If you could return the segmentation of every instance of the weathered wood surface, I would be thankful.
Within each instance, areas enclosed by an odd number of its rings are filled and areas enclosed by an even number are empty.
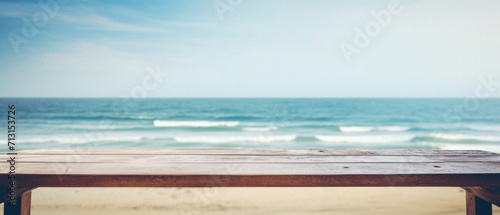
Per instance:
[[[16,170],[19,186],[40,187],[187,187],[214,186],[240,187],[265,186],[452,186],[471,187],[500,186],[500,155],[484,151],[398,150],[313,149],[280,149],[268,150],[246,149],[99,149],[77,150],[53,149],[20,151],[16,157]],[[4,159],[0,166],[4,170],[8,170],[7,154],[3,153]],[[6,171],[1,171],[0,183],[7,183]]]
[[[416,150],[394,149],[373,150],[367,149],[97,149],[91,148],[85,149],[45,149],[25,150],[20,154],[40,154],[44,155],[53,154],[61,154],[65,155],[70,154],[105,154],[114,155],[118,153],[121,154],[136,154],[140,155],[167,154],[206,154],[210,155],[217,154],[235,154],[272,155],[321,155],[325,156],[338,155],[342,156],[349,155],[402,155],[452,155],[499,155],[491,152],[476,150]]]

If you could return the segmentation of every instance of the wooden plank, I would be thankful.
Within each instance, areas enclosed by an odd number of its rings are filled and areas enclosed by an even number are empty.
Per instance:
[[[389,156],[394,155],[398,156],[403,155],[485,155],[499,155],[491,152],[475,150],[421,150],[399,149],[383,149],[379,150],[359,149],[108,149],[88,148],[86,149],[42,149],[26,150],[18,152],[18,154],[44,154],[42,155],[59,154],[68,155],[73,154],[77,155],[90,154],[135,154],[139,155],[152,154],[184,154],[188,155],[203,154],[246,154],[250,155],[254,154],[271,156],[276,155],[293,155],[297,156],[314,155],[322,155],[326,156],[339,155],[347,156],[345,155],[385,155]],[[5,155],[7,153],[1,153]]]
[[[10,206],[4,204],[4,214],[7,215],[30,215],[31,207],[31,191],[28,191],[23,194],[19,197],[17,197],[15,207]]]
[[[498,162],[500,165],[500,156],[492,155],[428,155],[422,156],[410,155],[404,156],[400,155],[388,156],[367,156],[363,155],[357,156],[350,155],[346,156],[326,156],[308,155],[304,156],[282,155],[271,156],[251,155],[217,154],[210,155],[202,154],[189,155],[179,154],[164,154],[142,155],[131,154],[129,155],[118,154],[102,155],[98,154],[68,155],[57,154],[53,155],[27,154],[16,155],[18,163],[68,163],[72,162],[91,163],[114,163],[144,160],[149,162],[168,163],[174,163],[178,162],[183,163],[229,162],[240,163],[238,162],[255,163],[286,163],[301,162],[305,163],[316,162],[336,162],[340,163],[359,162],[371,163],[374,162],[388,162],[392,163],[399,162],[425,162],[429,163],[446,162]],[[7,159],[1,160],[6,163]]]
[[[492,215],[492,207],[491,203],[488,202],[475,195],[471,192],[467,191],[466,193],[466,197],[467,215]]]
[[[341,187],[364,186],[368,187],[389,186],[430,186],[467,187],[480,185],[489,186],[498,186],[500,179],[500,175],[488,175],[482,174],[460,175],[447,174],[435,175],[422,175],[417,175],[19,175],[18,179],[18,183],[23,184],[28,184],[39,187],[326,187],[337,186]]]
[[[400,150],[334,150],[312,149],[284,150],[208,149],[149,149],[145,150],[97,149],[83,153],[70,155],[65,153],[75,153],[75,150],[29,150],[18,154],[16,162],[16,179],[21,186],[116,186],[207,186],[212,177],[231,177],[231,182],[226,186],[404,186],[500,186],[500,155],[481,151]],[[0,184],[6,180],[5,173],[0,173]],[[0,168],[8,168],[8,163],[0,161]],[[116,181],[117,177],[124,181]],[[89,179],[91,183],[84,182]]]
[[[186,175],[195,174],[218,175],[343,175],[347,174],[352,175],[377,175],[422,174],[500,174],[500,166],[497,162],[493,163],[484,162],[476,163],[453,162],[439,163],[366,163],[359,162],[351,163],[269,163],[262,164],[250,163],[236,163],[232,162],[222,163],[179,163],[157,162],[152,163],[147,160],[140,160],[120,163],[21,163],[16,165],[16,174],[117,174],[146,175]],[[1,163],[0,168],[6,169],[9,165],[5,163]],[[5,173],[0,173],[1,177],[7,178]]]

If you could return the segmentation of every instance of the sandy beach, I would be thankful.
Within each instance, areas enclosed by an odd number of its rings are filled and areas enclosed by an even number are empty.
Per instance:
[[[57,214],[144,214],[148,215],[165,214],[251,214],[295,215],[304,214],[338,214],[347,215],[370,214],[443,214],[452,215],[465,214],[465,192],[458,188],[332,188],[40,188],[33,191],[32,214],[36,215]],[[500,212],[499,208],[494,206],[494,212]]]

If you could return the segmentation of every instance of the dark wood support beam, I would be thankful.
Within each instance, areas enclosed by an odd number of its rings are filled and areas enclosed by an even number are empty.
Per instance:
[[[500,207],[500,187],[463,187],[467,192],[472,194],[486,201],[499,207]]]
[[[9,194],[10,192],[9,187],[0,187],[0,203],[9,202],[9,198],[10,194]],[[17,187],[16,191],[16,197],[19,197],[23,195],[24,193],[29,192],[37,187]]]
[[[467,191],[466,194],[466,205],[467,215],[492,215],[492,204],[476,196],[472,193]]]
[[[9,202],[4,202],[4,214],[7,215],[30,215],[31,207],[31,190],[29,191],[23,193],[23,194],[16,198],[15,205],[16,206],[12,206],[7,203]]]
[[[492,204],[499,206],[500,204],[500,187],[489,187],[485,188],[481,187],[463,187],[467,191],[466,193],[467,215],[492,215]]]

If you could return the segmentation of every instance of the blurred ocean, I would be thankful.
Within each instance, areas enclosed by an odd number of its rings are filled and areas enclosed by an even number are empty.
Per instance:
[[[328,148],[435,149],[476,149],[500,152],[500,99],[484,99],[473,102],[462,99],[118,99],[84,99],[2,98],[0,104],[6,134],[8,105],[16,104],[16,150],[43,148]],[[4,147],[0,147],[0,151],[8,151],[6,135]]]

